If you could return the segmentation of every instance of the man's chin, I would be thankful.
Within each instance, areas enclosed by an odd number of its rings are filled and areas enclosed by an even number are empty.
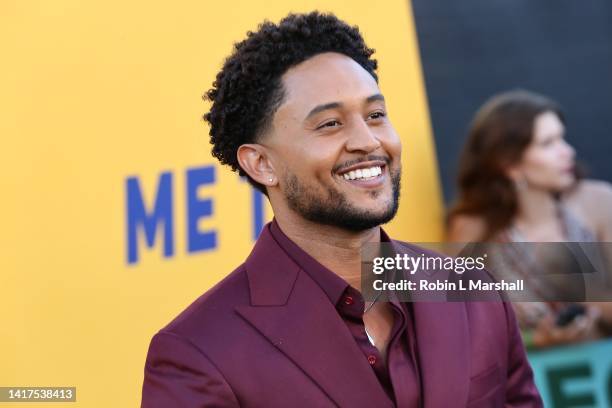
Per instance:
[[[398,208],[386,204],[384,208],[378,207],[366,207],[362,206],[358,207],[353,207],[345,216],[345,220],[344,224],[347,229],[354,230],[364,230],[385,224],[391,221],[395,216]],[[349,223],[345,221],[350,219]]]
[[[367,206],[359,205],[361,206],[352,206],[352,213],[357,214],[363,214],[363,218],[379,219],[383,219],[388,218],[389,214],[391,210],[389,203],[385,203],[385,205]]]
[[[351,204],[355,208],[361,209],[364,211],[368,211],[377,212],[385,209],[393,199],[393,189],[389,186],[384,186],[380,188],[372,189],[355,188],[350,191],[343,191],[342,194],[345,198],[347,202]]]

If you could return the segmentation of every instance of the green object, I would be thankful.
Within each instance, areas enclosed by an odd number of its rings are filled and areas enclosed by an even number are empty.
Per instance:
[[[533,329],[524,329],[526,330],[521,330],[521,334],[524,346],[525,345],[526,350],[533,350],[537,347],[535,347],[533,339],[534,331]]]

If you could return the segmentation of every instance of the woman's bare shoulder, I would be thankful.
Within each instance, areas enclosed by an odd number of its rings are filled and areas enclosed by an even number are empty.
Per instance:
[[[573,202],[589,206],[599,205],[599,202],[604,203],[612,203],[612,184],[608,182],[600,180],[586,179],[578,182],[577,186],[570,190],[564,195],[564,199],[569,202]]]
[[[454,216],[449,220],[447,234],[448,240],[454,242],[472,242],[481,240],[486,231],[486,222],[483,217],[475,215],[459,214]]]
[[[591,230],[595,231],[600,238],[603,236],[607,237],[612,231],[612,184],[604,181],[594,180],[581,180],[578,185],[566,194],[563,195],[563,202],[570,208],[574,214],[580,218]]]

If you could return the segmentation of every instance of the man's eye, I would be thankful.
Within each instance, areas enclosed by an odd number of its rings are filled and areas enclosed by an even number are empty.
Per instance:
[[[318,127],[317,128],[317,129],[321,129],[327,127],[335,127],[341,124],[340,123],[340,122],[336,120],[331,120],[329,121],[324,123]]]
[[[385,117],[386,115],[384,112],[380,111],[375,111],[377,112],[372,112],[369,116],[370,119],[379,119]]]

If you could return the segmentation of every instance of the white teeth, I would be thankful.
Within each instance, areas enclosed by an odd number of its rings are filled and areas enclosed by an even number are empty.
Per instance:
[[[365,179],[376,177],[382,174],[382,168],[378,166],[374,166],[370,168],[360,169],[351,171],[342,175],[346,180]]]

